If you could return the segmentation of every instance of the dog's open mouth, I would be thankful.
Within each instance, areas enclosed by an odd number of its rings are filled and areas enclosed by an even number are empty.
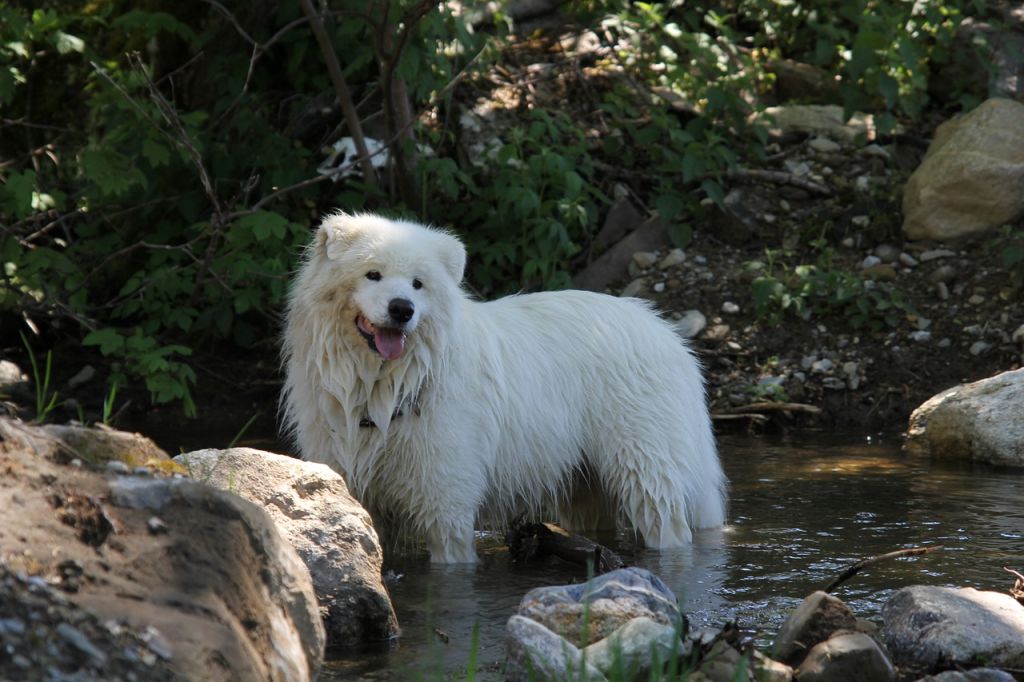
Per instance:
[[[404,351],[406,335],[402,329],[374,325],[361,314],[356,319],[357,328],[372,349],[387,360],[393,360],[399,358]]]

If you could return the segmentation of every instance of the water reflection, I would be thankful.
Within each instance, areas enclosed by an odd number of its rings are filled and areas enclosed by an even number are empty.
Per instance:
[[[731,483],[730,525],[722,530],[698,533],[692,547],[670,552],[654,552],[638,547],[630,533],[598,538],[624,554],[629,562],[654,570],[676,592],[692,624],[720,625],[732,619],[767,642],[788,612],[809,592],[821,588],[860,558],[914,546],[942,544],[946,549],[919,557],[897,559],[865,569],[836,591],[861,617],[877,619],[882,605],[894,589],[916,583],[969,586],[1004,591],[1013,581],[1000,567],[1024,568],[1024,508],[1020,503],[1020,474],[995,470],[945,467],[906,457],[895,444],[832,438],[791,440],[726,437],[721,440],[722,459]],[[474,568],[433,568],[423,557],[389,558],[389,567],[405,576],[390,588],[405,633],[397,648],[330,663],[325,679],[412,679],[459,675],[469,661],[475,623],[479,626],[478,679],[500,679],[497,671],[504,654],[503,626],[525,592],[539,585],[563,584],[580,578],[576,569],[557,560],[525,567],[511,566],[495,537],[484,541],[483,561]]]

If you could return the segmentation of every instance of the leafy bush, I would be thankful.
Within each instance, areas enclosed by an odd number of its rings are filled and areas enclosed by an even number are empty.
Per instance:
[[[751,287],[752,301],[759,317],[763,317],[773,324],[777,323],[786,315],[791,314],[803,319],[833,315],[841,317],[852,329],[895,327],[905,314],[916,314],[912,307],[904,300],[898,289],[886,283],[863,278],[852,272],[832,268],[832,252],[826,248],[820,255],[817,264],[800,264],[792,266],[778,260],[782,253],[768,250],[766,261],[750,261],[745,266],[753,276]]]

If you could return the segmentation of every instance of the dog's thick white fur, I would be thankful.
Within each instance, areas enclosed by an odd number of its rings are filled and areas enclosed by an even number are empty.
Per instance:
[[[339,468],[355,496],[377,517],[399,518],[425,538],[433,562],[474,562],[474,522],[504,522],[517,512],[557,509],[564,525],[582,530],[623,516],[652,548],[678,547],[692,541],[692,529],[719,526],[725,517],[725,479],[716,453],[699,366],[682,340],[644,302],[581,291],[566,291],[512,296],[491,302],[472,301],[460,287],[467,253],[459,240],[444,231],[372,215],[335,214],[325,218],[299,270],[290,295],[284,344],[287,377],[283,399],[284,415],[304,458]]]

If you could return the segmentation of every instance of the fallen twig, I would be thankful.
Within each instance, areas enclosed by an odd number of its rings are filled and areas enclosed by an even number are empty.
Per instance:
[[[723,421],[748,420],[753,423],[766,423],[769,419],[762,414],[750,412],[741,412],[739,413],[712,413],[710,416],[713,421]]]
[[[1015,584],[1009,591],[1010,595],[1023,605],[1024,605],[1024,575],[1017,571],[1004,566],[1003,569],[1016,577]]]
[[[776,184],[787,184],[818,194],[826,196],[832,195],[832,190],[826,186],[808,179],[783,171],[759,169],[735,169],[724,172],[725,177],[737,180],[761,181]]]
[[[810,414],[818,415],[822,413],[822,409],[812,405],[799,403],[785,402],[776,402],[764,401],[735,407],[725,408],[718,410],[718,415],[730,415],[752,413],[779,412],[800,412]]]
[[[547,523],[515,524],[507,533],[506,538],[512,560],[518,562],[552,554],[564,560],[584,566],[592,565],[594,574],[600,574],[623,567],[624,561],[613,551],[580,535],[571,534],[555,524]]]
[[[845,570],[828,585],[824,590],[826,593],[830,593],[847,580],[855,575],[863,569],[871,565],[890,559],[911,556],[923,555],[943,548],[942,544],[932,546],[899,550],[884,554],[866,558],[859,561]]]

